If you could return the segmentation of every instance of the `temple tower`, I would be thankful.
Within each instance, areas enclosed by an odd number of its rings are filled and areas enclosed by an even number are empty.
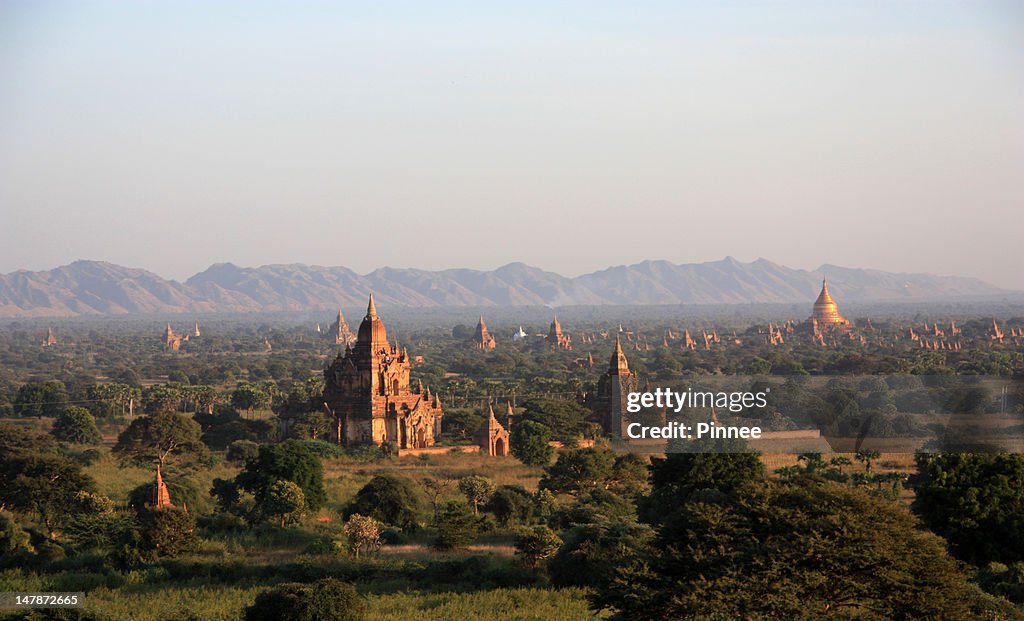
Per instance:
[[[828,290],[827,281],[823,279],[821,291],[813,306],[813,310],[810,319],[816,320],[820,328],[825,328],[843,326],[849,326],[850,322],[839,313],[837,304]]]
[[[469,343],[475,348],[481,350],[487,350],[496,348],[496,340],[490,335],[481,313],[473,336]]]
[[[554,316],[549,331],[547,338],[548,346],[558,348],[563,348],[568,350],[572,350],[571,337],[563,333],[561,325],[556,316]]]
[[[440,432],[442,409],[438,396],[430,393],[429,387],[425,390],[410,388],[411,361],[407,350],[388,342],[387,331],[377,312],[371,294],[366,314],[359,327],[354,346],[346,346],[344,354],[340,353],[325,371],[325,404],[335,417],[337,442],[347,445],[394,442],[401,448],[423,448],[433,445]]]
[[[481,448],[481,453],[492,456],[507,456],[509,453],[509,435],[506,429],[499,423],[494,414],[493,407],[489,405],[489,417],[474,435],[474,440]]]
[[[336,345],[346,345],[354,341],[356,337],[352,333],[344,317],[341,309],[339,307],[336,319],[329,326],[326,337],[332,339]]]
[[[636,392],[638,388],[638,377],[629,370],[627,359],[621,346],[620,338],[616,335],[615,347],[610,360],[608,368],[599,380],[595,402],[595,413],[601,421],[605,432],[614,437],[624,437],[629,423],[627,409],[627,401],[629,392]]]
[[[151,499],[151,504],[153,508],[157,509],[174,507],[170,499],[168,488],[163,480],[159,463],[157,466],[155,483],[153,495]]]

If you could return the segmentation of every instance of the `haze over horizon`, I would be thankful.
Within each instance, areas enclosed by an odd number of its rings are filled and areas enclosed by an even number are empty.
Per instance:
[[[612,266],[662,259],[677,263],[759,259],[810,271],[824,264],[889,271],[977,277],[999,287],[1024,290],[1024,277],[1012,255],[1024,226],[1024,63],[1024,11],[1018,3],[801,3],[678,6],[659,2],[642,14],[634,7],[595,3],[521,3],[511,7],[408,3],[275,5],[254,3],[78,4],[15,1],[0,4],[0,273],[49,269],[80,259],[102,260],[182,280],[220,261],[249,267],[277,263],[345,266],[364,274],[381,267],[490,269],[517,261],[570,277]]]

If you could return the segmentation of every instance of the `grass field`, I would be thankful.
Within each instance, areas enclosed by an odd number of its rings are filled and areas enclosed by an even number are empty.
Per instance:
[[[472,619],[517,620],[557,619],[561,621],[579,621],[603,618],[588,610],[584,592],[575,589],[557,590],[534,588],[499,589],[471,592],[407,592],[367,595],[368,610],[367,621],[387,621]],[[199,619],[213,621],[237,621],[262,589],[258,587],[200,586],[154,588],[150,587],[130,587],[113,590],[104,588],[91,592],[86,599],[88,608],[112,619],[138,621],[166,621],[170,619]]]

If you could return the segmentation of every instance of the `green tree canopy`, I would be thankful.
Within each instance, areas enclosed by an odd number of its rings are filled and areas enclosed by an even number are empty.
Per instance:
[[[562,542],[558,534],[543,524],[531,527],[522,529],[517,536],[514,543],[517,557],[525,566],[535,568],[545,563],[556,554]]]
[[[287,525],[297,523],[305,505],[305,500],[302,488],[294,482],[286,480],[278,480],[271,484],[267,491],[264,509],[268,515],[279,516],[281,528],[285,528]]]
[[[583,490],[598,487],[603,489],[609,487],[615,461],[615,454],[608,448],[591,447],[587,448],[571,450],[560,453],[555,463],[546,468],[546,473],[540,482],[541,489],[549,489],[555,492],[575,494]]]
[[[537,507],[533,496],[520,486],[502,485],[497,488],[483,509],[493,514],[500,524],[504,526],[515,524],[524,524],[532,518]]]
[[[57,416],[52,431],[54,437],[65,442],[96,445],[102,443],[102,437],[95,423],[95,419],[87,409],[76,406],[71,406]]]
[[[586,587],[608,583],[613,580],[619,567],[630,566],[638,562],[640,553],[647,545],[653,536],[653,530],[648,526],[629,520],[577,525],[564,534],[564,543],[548,564],[548,569],[553,585],[560,587]]]
[[[993,561],[1012,563],[1024,560],[1024,454],[991,454],[945,453],[941,454],[919,454],[917,459],[921,477],[913,507],[927,526],[949,541],[955,554],[962,559],[980,565]]]
[[[325,578],[309,584],[289,583],[282,584],[258,595],[254,603],[245,612],[245,621],[361,621],[365,618],[367,607],[366,601],[352,584],[341,582],[333,578]]]
[[[573,401],[557,399],[532,399],[524,402],[525,410],[521,417],[520,421],[530,421],[542,424],[550,429],[553,439],[561,442],[567,446],[577,446],[578,442],[584,431],[586,419],[590,416],[591,412],[585,407]]]
[[[554,449],[549,444],[552,437],[551,429],[545,425],[532,421],[525,420],[514,423],[510,435],[510,446],[512,454],[526,465],[537,466],[547,466],[550,462]]]
[[[92,490],[94,486],[92,479],[82,472],[81,465],[65,456],[54,452],[37,452],[31,449],[20,449],[0,451],[0,505],[13,510],[38,515],[49,533],[53,533],[61,518],[67,516],[76,506],[76,500],[79,492]]]
[[[410,479],[388,474],[376,476],[357,492],[356,496],[343,512],[346,518],[356,514],[372,517],[384,523],[392,525],[406,531],[413,531],[418,528],[423,511],[423,502],[421,492]]]
[[[113,452],[125,458],[140,461],[158,462],[162,467],[171,456],[187,456],[197,458],[205,456],[208,450],[201,440],[201,429],[198,423],[183,415],[174,412],[162,411],[151,415],[136,418],[119,436]]]
[[[182,508],[168,507],[144,513],[140,516],[143,547],[157,556],[172,557],[193,551],[197,548],[199,542],[196,530],[196,519],[194,514]]]
[[[434,548],[441,550],[451,550],[464,547],[474,540],[479,529],[478,520],[466,504],[450,500],[439,513],[436,526],[437,530],[437,535],[433,543]]]
[[[650,463],[652,491],[648,497],[641,499],[639,507],[641,517],[648,523],[656,524],[678,506],[688,501],[695,492],[706,490],[729,492],[751,482],[762,479],[765,475],[765,469],[757,454],[752,452],[693,452],[689,453],[672,453],[663,458],[653,458]],[[709,451],[738,448],[734,446],[725,446],[712,442],[692,441],[696,450],[705,449]]]
[[[310,511],[316,511],[326,503],[326,494],[323,481],[323,468],[320,458],[307,447],[304,442],[297,440],[289,440],[279,444],[271,445],[261,445],[255,459],[250,459],[236,478],[237,486],[255,495],[258,509],[268,507],[270,488],[279,480],[291,481],[302,489],[306,508]],[[270,514],[277,514],[276,510]]]
[[[655,538],[640,552],[639,561],[623,567],[610,582],[597,585],[592,598],[596,606],[614,609],[617,619],[718,618],[764,618],[815,619],[824,617],[886,619],[973,619],[967,604],[971,591],[941,538],[918,529],[914,517],[897,503],[829,482],[804,478],[791,483],[761,480],[717,489],[705,487],[665,508]]]
[[[31,381],[24,384],[19,388],[14,400],[14,412],[16,416],[27,417],[56,417],[67,405],[68,395],[64,383],[55,380],[47,381]]]
[[[458,485],[460,491],[466,496],[467,500],[473,508],[474,515],[479,513],[479,506],[487,502],[495,490],[495,485],[488,479],[484,477],[476,475],[469,475],[459,480]]]

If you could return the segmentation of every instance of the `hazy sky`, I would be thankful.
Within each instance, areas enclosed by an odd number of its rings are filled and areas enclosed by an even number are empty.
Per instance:
[[[51,268],[79,258],[106,260],[182,279],[214,262],[343,264],[363,273],[382,266],[492,268],[517,260],[569,275],[649,258],[683,262],[764,257],[796,268],[823,264],[980,276],[998,285],[1024,289],[1024,10],[1018,2],[594,2],[505,2],[506,8],[485,8],[483,2],[222,3],[188,2],[6,2],[0,7],[0,272]]]

